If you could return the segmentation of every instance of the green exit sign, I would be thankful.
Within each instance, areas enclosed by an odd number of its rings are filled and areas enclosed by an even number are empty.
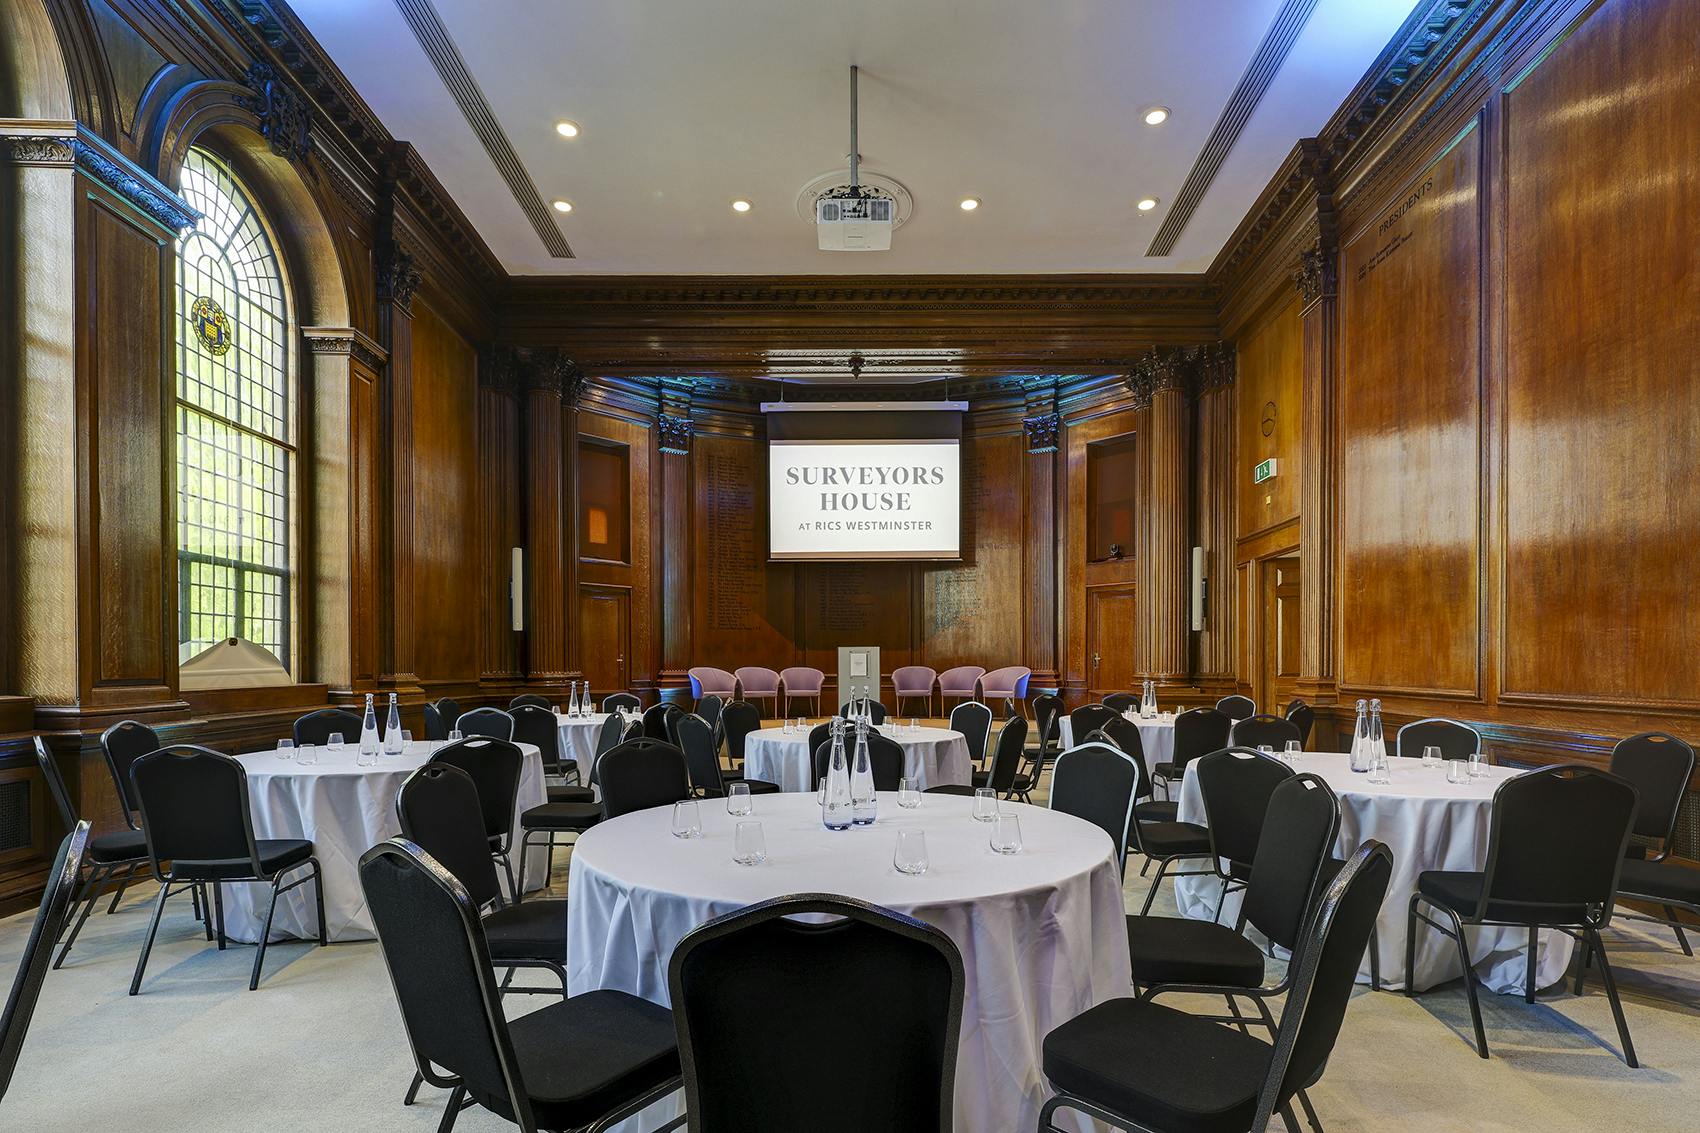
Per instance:
[[[1277,464],[1275,458],[1269,458],[1255,465],[1253,473],[1254,484],[1260,484],[1272,479],[1277,475]]]

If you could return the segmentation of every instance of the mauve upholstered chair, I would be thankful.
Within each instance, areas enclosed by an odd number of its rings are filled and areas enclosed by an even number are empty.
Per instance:
[[[893,671],[892,678],[897,715],[902,715],[903,701],[907,698],[921,697],[925,699],[928,716],[932,710],[932,694],[938,675],[935,670],[926,666],[912,665],[900,667]]]
[[[941,711],[948,711],[950,700],[974,700],[978,698],[977,689],[979,680],[987,672],[982,666],[959,666],[943,671],[938,678],[938,685]]]
[[[780,675],[773,670],[758,666],[744,666],[735,670],[734,675],[741,689],[742,698],[749,701],[760,700],[769,700],[776,715],[779,711],[779,691]]]
[[[729,699],[735,695],[736,681],[734,674],[718,668],[702,666],[689,669],[687,674],[693,699],[699,699],[705,696],[714,695]]]
[[[820,704],[825,674],[819,669],[803,666],[784,668],[778,676],[783,689],[784,707],[782,714],[788,717],[792,699],[813,699],[816,716],[820,711]]]
[[[977,682],[979,693],[975,698],[988,704],[1001,698],[1006,704],[1006,715],[1013,713],[1015,704],[1019,703],[1021,713],[1025,718],[1027,689],[1032,670],[1022,666],[1007,666],[982,675]]]

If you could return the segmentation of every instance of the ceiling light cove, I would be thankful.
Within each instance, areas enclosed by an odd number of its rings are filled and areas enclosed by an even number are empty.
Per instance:
[[[573,205],[568,201],[564,199],[557,199],[552,202],[552,207],[557,211],[564,214],[569,213],[573,210]]]
[[[1154,106],[1147,109],[1143,114],[1143,119],[1146,124],[1152,126],[1162,125],[1169,118],[1170,110],[1163,106]]]
[[[578,125],[572,121],[563,119],[556,123],[555,128],[557,134],[564,138],[570,139],[575,138],[579,135],[580,129]]]
[[[1150,211],[1156,208],[1159,203],[1158,199],[1154,197],[1146,197],[1141,199],[1136,203],[1136,207],[1141,211]]]
[[[973,197],[967,197],[960,201],[959,206],[961,210],[970,212],[976,210],[980,205],[980,199]]]
[[[746,199],[740,198],[731,201],[731,208],[738,213],[748,213],[753,207],[750,201]]]

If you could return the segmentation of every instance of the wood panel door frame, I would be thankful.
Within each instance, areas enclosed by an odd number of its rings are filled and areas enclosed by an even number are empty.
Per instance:
[[[1132,581],[1088,585],[1085,590],[1084,646],[1086,654],[1086,692],[1089,699],[1100,700],[1108,693],[1130,691],[1136,678],[1138,659],[1134,636],[1137,631],[1138,609],[1137,584]],[[1123,597],[1134,603],[1133,615],[1127,628],[1127,636],[1122,651],[1121,666],[1128,679],[1124,681],[1108,681],[1100,675],[1107,670],[1114,672],[1115,667],[1101,665],[1102,655],[1109,647],[1109,643],[1099,641],[1095,632],[1094,608],[1099,599]]]
[[[592,679],[592,692],[599,694],[630,690],[632,667],[632,604],[634,600],[633,586],[609,583],[580,583],[578,599],[579,624],[582,628],[588,621],[584,613],[586,601],[616,601],[621,605],[623,616],[621,629],[616,644],[619,650],[615,663],[618,668],[618,678],[610,689],[598,689]],[[580,667],[588,679],[593,667],[589,657],[584,657]],[[590,643],[581,633],[580,640],[586,647]]]
[[[1236,692],[1253,698],[1262,712],[1273,711],[1277,706],[1267,703],[1268,691],[1265,687],[1266,658],[1270,636],[1265,621],[1264,596],[1266,575],[1280,560],[1297,560],[1303,570],[1299,522],[1295,519],[1239,543],[1234,581],[1234,604],[1242,630],[1238,643]]]

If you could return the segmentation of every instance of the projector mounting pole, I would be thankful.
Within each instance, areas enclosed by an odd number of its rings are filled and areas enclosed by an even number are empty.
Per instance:
[[[852,64],[850,71],[851,110],[850,121],[850,169],[852,191],[859,190],[858,108],[858,67]]]

